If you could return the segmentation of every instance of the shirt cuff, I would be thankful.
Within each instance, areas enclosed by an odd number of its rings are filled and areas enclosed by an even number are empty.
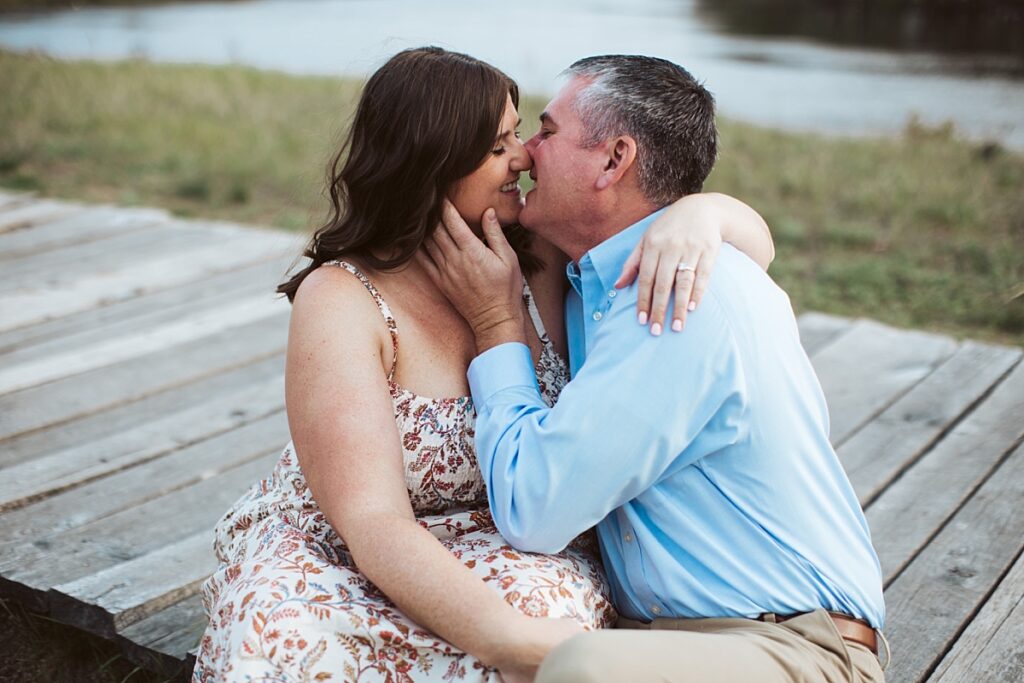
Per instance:
[[[508,388],[528,386],[540,393],[529,347],[520,342],[509,342],[491,348],[475,358],[470,364],[467,374],[474,404],[481,406],[498,392]]]

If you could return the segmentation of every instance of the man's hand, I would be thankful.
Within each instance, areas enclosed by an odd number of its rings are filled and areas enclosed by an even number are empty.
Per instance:
[[[483,213],[482,224],[486,245],[474,234],[449,201],[445,199],[442,223],[426,241],[416,258],[434,282],[471,326],[476,337],[478,353],[506,342],[525,342],[523,306],[523,279],[516,254],[507,241],[492,208]]]
[[[519,626],[509,633],[500,656],[496,664],[504,683],[532,683],[542,661],[552,649],[572,637],[584,632],[583,628],[573,619],[556,619],[523,617]]]

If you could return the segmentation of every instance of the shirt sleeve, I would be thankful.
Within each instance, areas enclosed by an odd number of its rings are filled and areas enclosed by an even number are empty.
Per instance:
[[[642,493],[666,476],[736,442],[742,436],[746,394],[737,351],[728,323],[709,292],[700,310],[689,315],[685,332],[653,337],[635,321],[632,305],[621,297],[594,334],[587,357],[575,378],[563,390],[554,408],[548,408],[541,398],[528,347],[522,344],[503,344],[480,355],[469,366],[469,381],[477,411],[476,448],[497,530],[515,547],[532,552],[559,552],[577,535],[600,521],[611,511]]]

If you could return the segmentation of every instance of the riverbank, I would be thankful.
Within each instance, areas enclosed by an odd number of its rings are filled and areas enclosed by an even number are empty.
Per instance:
[[[888,139],[838,139],[778,132],[723,120],[721,159],[707,187],[739,196],[760,210],[773,229],[779,254],[771,274],[788,291],[798,311],[817,310],[849,316],[864,315],[896,324],[1022,345],[1024,335],[1024,157],[997,145],[963,142],[952,129],[910,124],[900,137]],[[0,51],[0,130],[0,185],[59,197],[165,207],[181,215],[204,216],[306,230],[320,218],[325,163],[338,143],[359,91],[359,81],[319,77],[299,77],[238,67],[167,66],[138,61],[108,63],[67,62]],[[543,101],[527,98],[522,109],[524,135],[532,134]]]

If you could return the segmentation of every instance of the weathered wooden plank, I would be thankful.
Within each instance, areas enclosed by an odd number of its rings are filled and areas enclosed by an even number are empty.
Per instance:
[[[1021,349],[964,342],[952,357],[844,443],[837,451],[862,505],[867,505],[890,483],[934,443],[947,429],[979,400],[1021,359]]]
[[[283,410],[190,445],[186,445],[140,467],[129,468],[19,509],[0,514],[0,555],[10,548],[33,542],[39,547],[47,547],[51,537],[139,505],[260,457],[279,454],[288,439],[287,420]]]
[[[161,419],[152,420],[100,440],[56,451],[51,454],[0,470],[0,510],[22,506],[43,497],[125,468],[141,464],[188,445],[230,430],[281,410],[284,406],[284,376],[276,375],[228,394],[216,395],[201,403],[183,406]]]
[[[195,381],[204,377],[281,353],[286,343],[288,310],[280,314],[208,337],[64,379],[0,396],[0,439],[43,428],[139,399],[162,390]]]
[[[886,591],[887,612],[886,631],[894,649],[892,662],[887,671],[887,680],[897,683],[923,681],[946,654],[958,635],[1021,552],[1024,539],[1024,447],[1018,447]],[[920,504],[929,505],[926,498]]]
[[[797,321],[799,329],[801,343],[808,356],[812,356],[852,327],[854,320],[815,312],[810,312],[800,316]]]
[[[284,233],[230,228],[211,228],[175,220],[167,219],[161,222],[150,221],[148,225],[135,230],[110,235],[80,244],[69,244],[63,247],[40,250],[30,255],[4,261],[3,271],[0,275],[0,290],[5,296],[47,289],[61,288],[84,279],[115,274],[127,267],[161,259],[176,253],[185,261],[194,249],[213,250],[220,248],[230,251],[241,240],[247,242],[260,241],[267,237],[272,242],[290,238]],[[22,231],[16,235],[26,235],[48,230],[56,224],[47,224],[29,231]],[[76,214],[65,220],[69,222],[86,220],[81,214]]]
[[[0,283],[6,297],[23,290],[27,292],[60,287],[84,278],[115,271],[137,261],[154,260],[177,251],[185,252],[198,243],[230,242],[230,236],[210,235],[203,229],[184,227],[178,223],[165,221],[161,223],[150,223],[137,229],[110,235],[80,244],[70,243],[65,246],[39,250],[30,255],[3,261],[3,271],[0,275]],[[47,231],[56,224],[48,224],[32,230],[16,233],[10,237],[33,234],[37,231]],[[71,221],[85,220],[77,214],[66,220]]]
[[[1018,365],[981,405],[954,428],[931,451],[908,470],[867,508],[866,514],[886,582],[891,581],[955,512],[1024,435],[1024,365]]]
[[[39,430],[0,442],[0,467],[7,467],[73,447],[87,447],[92,442],[116,438],[123,432],[127,432],[151,422],[162,421],[179,412],[183,406],[199,405],[221,394],[232,394],[248,386],[259,384],[274,376],[283,376],[284,360],[282,354],[278,355],[159,392],[135,401],[52,427]],[[238,419],[243,419],[251,413],[243,406],[239,411]]]
[[[867,320],[857,320],[850,330],[815,354],[812,359],[828,402],[831,419],[831,441],[837,446],[841,444],[864,424],[930,373],[956,351],[956,343],[947,337],[911,330],[900,330]]]
[[[977,616],[971,620],[970,624],[930,678],[928,683],[961,683],[965,681],[1024,681],[1024,555],[1021,555]]]
[[[0,332],[0,354],[35,346],[47,346],[52,350],[57,350],[63,339],[68,346],[77,343],[89,343],[93,340],[123,333],[128,330],[155,325],[185,315],[194,308],[202,308],[207,300],[214,300],[233,292],[242,293],[256,291],[273,292],[294,258],[291,256],[253,264],[222,273],[210,275],[182,285],[154,292],[143,293],[136,297],[40,323]]]
[[[0,187],[0,209],[9,204],[20,200],[27,201],[35,197],[33,192],[17,190]]]
[[[5,190],[0,190],[0,212],[6,211],[18,206],[34,201],[34,197],[31,193],[13,192]]]
[[[267,233],[242,240],[243,234],[229,249],[220,243],[212,245],[200,240],[186,250],[182,250],[140,263],[125,263],[123,267],[115,271],[97,274],[53,287],[29,291],[23,290],[7,295],[0,295],[0,327],[10,329],[77,312],[115,301],[134,297],[144,292],[157,290],[182,284],[211,273],[223,272],[250,263],[274,259],[293,253],[294,238],[273,233]]]
[[[0,234],[20,230],[28,229],[43,222],[84,210],[84,206],[71,203],[51,200],[36,200],[24,204],[10,205],[0,211]]]
[[[132,642],[183,660],[190,649],[198,645],[202,633],[205,629],[207,618],[203,608],[201,594],[196,593],[162,610],[118,630],[119,635]],[[212,549],[208,547],[207,551],[212,557]]]
[[[208,314],[212,310],[230,306],[240,301],[263,296],[270,305],[276,305],[281,309],[287,306],[287,300],[274,293],[273,271],[261,268],[240,270],[237,278],[228,273],[212,278],[216,283],[205,280],[181,287],[145,296],[139,299],[161,299],[147,301],[145,306],[132,306],[138,298],[69,317],[75,319],[86,317],[91,313],[131,307],[128,311],[98,319],[83,319],[73,326],[23,338],[17,345],[0,349],[0,368],[59,356],[73,350],[93,347],[135,335],[141,332]],[[180,289],[189,289],[193,296],[168,296]],[[52,326],[46,323],[21,330]]]
[[[43,223],[30,230],[20,230],[0,235],[0,259],[23,259],[33,254],[48,253],[52,250],[63,250],[70,246],[81,246],[85,243],[110,236],[138,230],[160,223],[171,221],[168,212],[159,209],[137,208],[95,207],[76,214]],[[5,264],[5,269],[15,264]]]
[[[0,562],[0,592],[37,607],[46,604],[46,592],[51,588],[135,559],[205,529],[210,529],[223,514],[252,484],[268,474],[279,456],[275,453],[263,456],[194,484],[40,541],[7,548]]]
[[[202,582],[216,569],[217,563],[213,553],[213,529],[204,529],[181,540],[158,548],[144,555],[87,576],[54,587],[48,596],[52,616],[60,621],[112,639],[118,631],[183,599],[196,594]]]
[[[29,543],[41,548],[49,544],[54,536],[151,501],[251,461],[280,455],[288,439],[288,421],[282,411],[195,444],[139,467],[134,467],[91,482],[69,491],[21,509],[8,511],[0,516],[0,551],[5,552]]]
[[[197,593],[165,609],[120,630],[117,638],[126,656],[135,663],[168,677],[173,677],[194,667],[194,659],[189,656],[189,651],[198,645],[206,624],[206,616],[202,607],[201,598]]]
[[[97,369],[215,335],[287,311],[287,305],[274,299],[269,291],[234,299],[216,308],[197,311],[186,317],[168,321],[161,325],[144,328],[136,328],[134,332],[114,337],[43,356],[28,350],[36,358],[22,359],[15,352],[4,357],[4,364],[0,368],[0,395]]]

